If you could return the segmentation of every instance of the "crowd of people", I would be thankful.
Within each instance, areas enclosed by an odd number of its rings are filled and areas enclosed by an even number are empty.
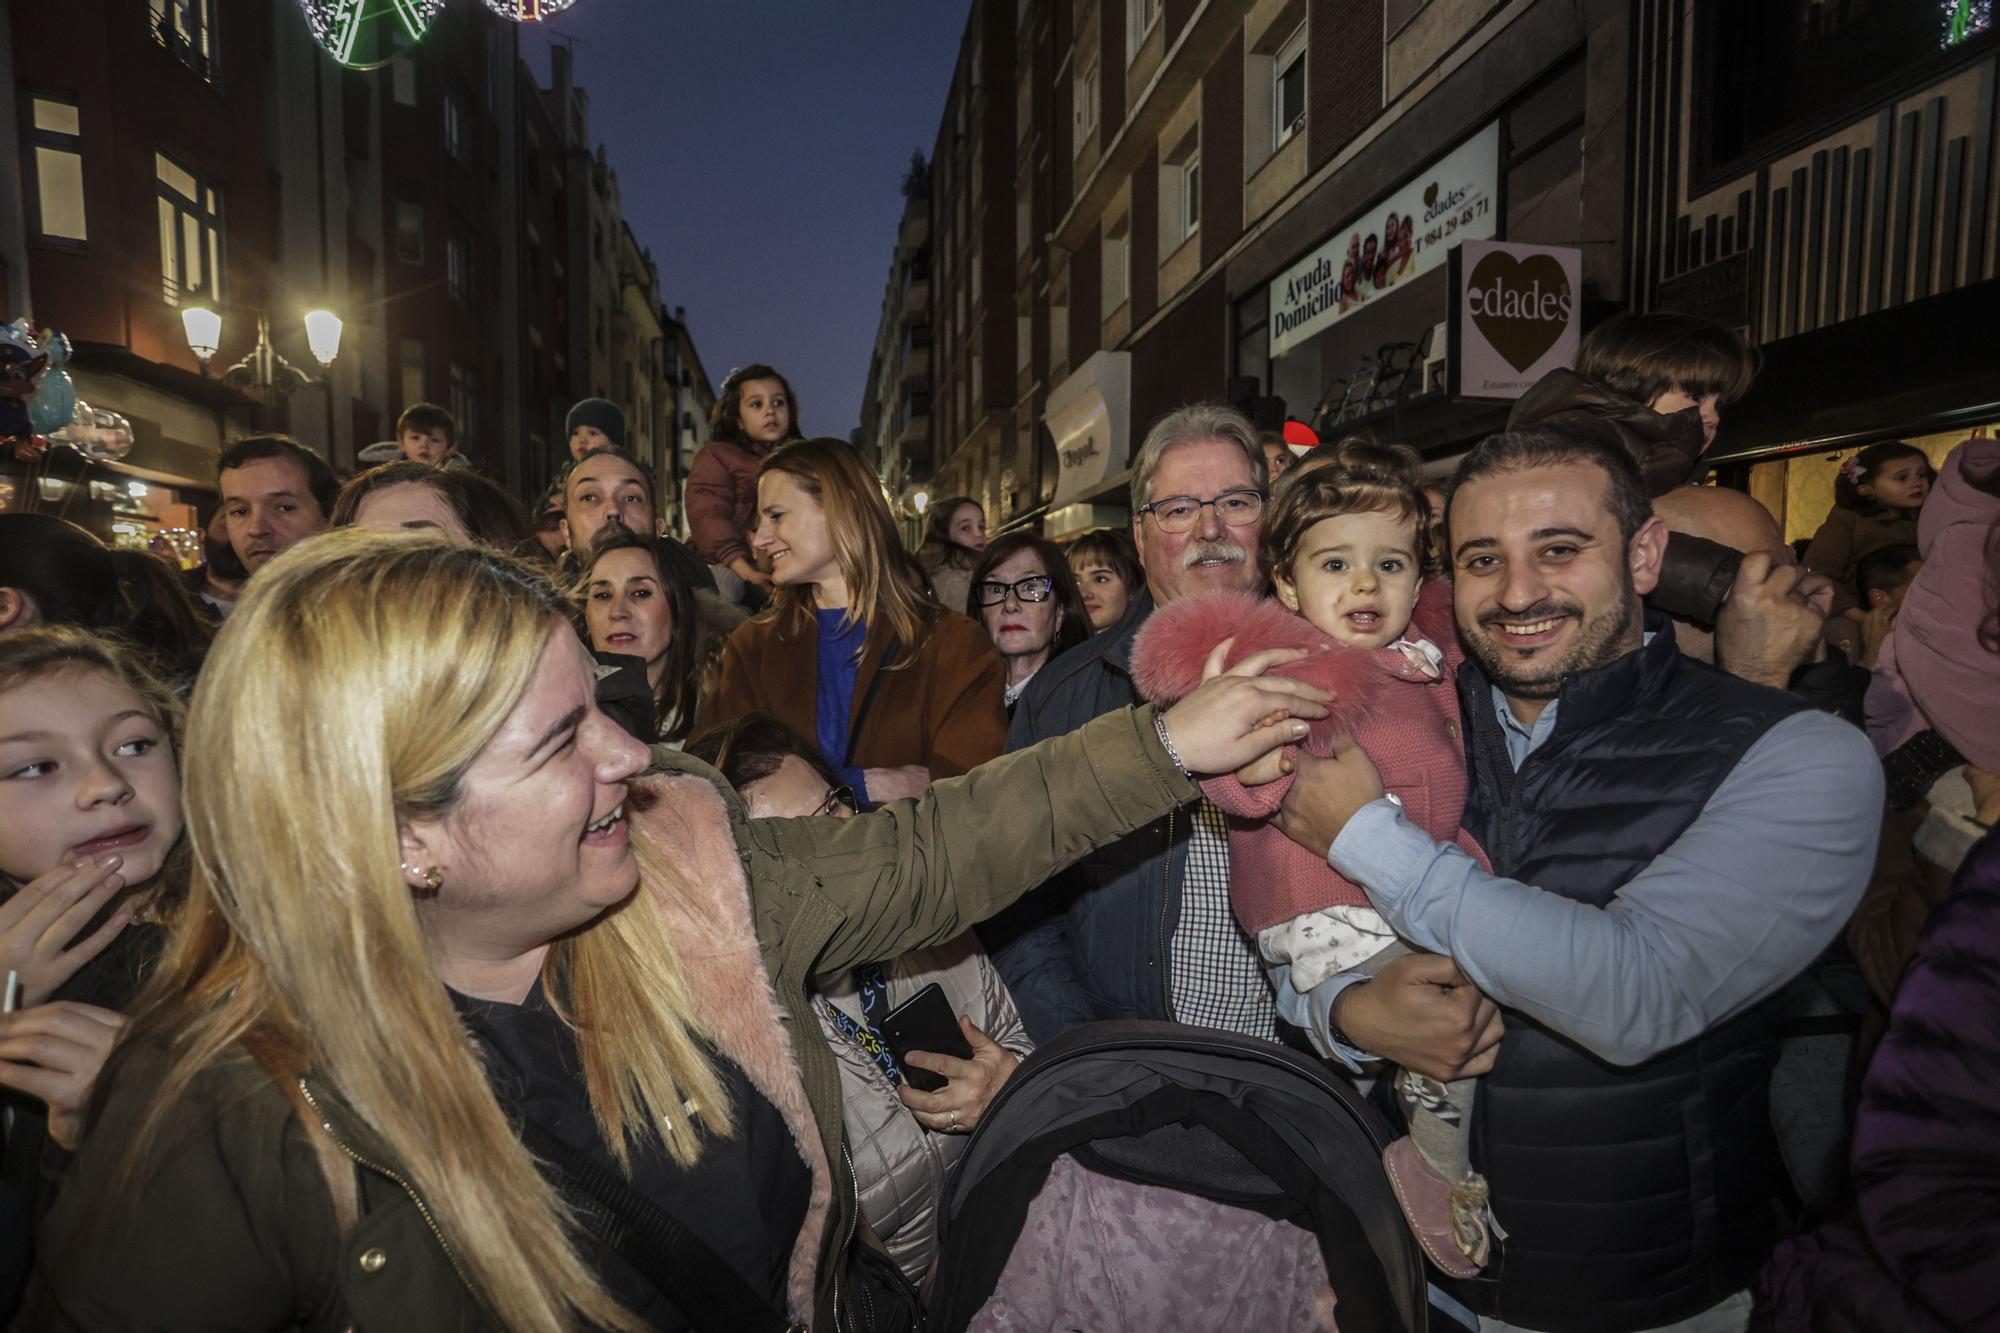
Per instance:
[[[222,452],[204,565],[184,573],[45,514],[0,514],[0,1168],[0,1308],[19,1329],[914,1329],[955,1279],[944,1250],[954,1174],[1034,1053],[1106,1022],[1287,1047],[1371,1098],[1386,1134],[1374,1158],[1432,1290],[1431,1325],[1504,1330],[1966,1329],[1999,1325],[2000,1023],[2000,442],[1975,435],[1943,458],[1883,440],[1843,462],[1833,512],[1800,551],[1751,497],[1701,482],[1719,420],[1755,379],[1755,358],[1728,329],[1679,316],[1617,316],[1445,474],[1393,439],[1351,438],[1298,450],[1217,403],[1163,415],[1134,455],[1131,524],[1054,542],[1021,525],[993,536],[975,499],[939,499],[912,550],[869,463],[845,441],[804,436],[790,382],[763,363],[730,374],[685,485],[686,542],[665,532],[656,480],[605,399],[571,410],[568,461],[532,517],[464,457],[450,413],[418,403],[397,422],[397,456],[346,479],[286,436],[250,436]],[[1155,1178],[1066,1162],[996,1234],[1028,1236],[972,1328],[1106,1328],[1105,1270],[1153,1294],[1115,1327],[1218,1329],[1249,1308],[1326,1330],[1363,1302],[1297,1227],[1212,1197],[1175,1222]],[[1851,1168],[1833,1190],[1806,1187],[1775,1140],[1771,1084],[1789,987],[1828,966],[1865,979],[1851,1078],[1816,1093],[1853,1126]],[[1239,1285],[1162,1317],[1187,1274],[1170,1236]]]

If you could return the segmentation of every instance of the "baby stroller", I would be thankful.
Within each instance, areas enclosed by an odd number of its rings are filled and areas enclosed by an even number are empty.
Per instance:
[[[1379,1114],[1321,1062],[1267,1042],[1174,1023],[1126,1022],[1086,1025],[1033,1053],[989,1107],[946,1186],[939,1220],[939,1261],[928,1326],[935,1333],[1057,1327],[1330,1329],[1345,1333],[1422,1333],[1429,1327],[1425,1267],[1380,1163],[1390,1133]],[[1323,1295],[1274,1306],[1268,1299],[1273,1283]]]

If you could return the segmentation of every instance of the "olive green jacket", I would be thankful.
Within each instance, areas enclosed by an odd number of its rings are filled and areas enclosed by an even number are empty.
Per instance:
[[[481,1297],[463,1281],[425,1202],[401,1183],[401,1171],[330,1089],[307,1083],[314,1111],[360,1179],[360,1217],[344,1232],[335,1219],[322,1153],[308,1137],[292,1102],[247,1055],[213,1066],[171,1111],[139,1185],[118,1193],[111,1176],[149,1095],[158,1060],[136,1051],[121,1067],[103,1110],[39,1234],[36,1279],[17,1329],[116,1332],[122,1330],[467,1330],[489,1327]],[[841,1265],[831,1261],[852,1234],[856,1210],[852,1177],[843,1162],[839,1071],[808,1005],[809,978],[952,939],[1081,856],[1193,800],[1198,792],[1159,745],[1149,708],[1105,715],[1070,733],[935,785],[928,795],[849,820],[752,820],[714,771],[681,753],[657,748],[645,787],[686,825],[716,831],[705,803],[718,795],[748,892],[750,925],[821,1144],[814,1191],[824,1239],[805,1263],[816,1328],[831,1328]],[[695,846],[681,867],[690,881],[733,883]]]

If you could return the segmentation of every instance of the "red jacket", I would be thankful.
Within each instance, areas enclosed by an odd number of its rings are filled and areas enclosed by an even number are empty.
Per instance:
[[[690,544],[710,565],[725,565],[736,557],[749,558],[747,536],[756,505],[756,477],[765,455],[738,443],[715,440],[702,447],[691,464],[684,489],[684,506],[690,531]]]
[[[1459,827],[1467,789],[1455,674],[1463,656],[1452,618],[1450,583],[1433,578],[1423,586],[1406,639],[1428,639],[1444,652],[1440,678],[1430,679],[1399,650],[1348,648],[1274,601],[1233,593],[1208,593],[1177,600],[1157,610],[1141,631],[1131,656],[1134,683],[1147,699],[1165,706],[1191,692],[1213,647],[1233,635],[1229,666],[1258,651],[1280,647],[1305,648],[1311,655],[1273,670],[1331,690],[1335,697],[1329,717],[1315,721],[1304,743],[1307,751],[1328,756],[1350,737],[1376,764],[1386,790],[1400,800],[1407,818],[1438,840],[1455,842],[1488,867],[1484,854]],[[1289,788],[1291,776],[1249,789],[1230,774],[1203,780],[1204,794],[1228,815],[1232,905],[1240,923],[1251,936],[1306,913],[1338,905],[1369,906],[1363,887],[1336,873],[1320,853],[1304,849],[1268,822]]]

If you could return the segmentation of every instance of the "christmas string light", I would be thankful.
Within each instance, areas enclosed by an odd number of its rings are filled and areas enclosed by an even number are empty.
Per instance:
[[[518,22],[536,22],[569,8],[576,0],[485,0],[487,7],[502,17]]]
[[[1962,43],[1991,28],[1993,21],[1992,0],[1943,0],[1942,6],[1944,23],[1940,46],[1947,49]]]
[[[308,28],[315,41],[341,64],[358,69],[377,68],[420,41],[444,6],[445,0],[299,0]]]

